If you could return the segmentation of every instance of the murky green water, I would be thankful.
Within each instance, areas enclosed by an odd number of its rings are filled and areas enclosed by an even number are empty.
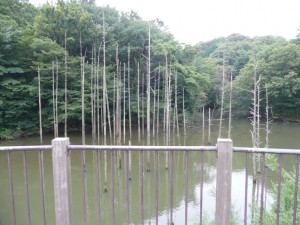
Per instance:
[[[196,152],[189,152],[189,163],[188,214],[188,224],[195,224],[199,221],[200,201],[200,154]],[[38,153],[30,152],[27,156],[31,220],[32,225],[42,225],[42,212],[39,176]],[[184,153],[174,153],[174,197],[173,212],[174,224],[184,224],[185,206],[185,170]],[[11,153],[17,224],[27,224],[26,203],[24,183],[22,152]],[[215,172],[216,158],[215,153],[205,153],[204,163],[204,191],[203,200],[204,214],[213,219],[216,200],[214,196],[216,170]],[[270,138],[272,148],[300,148],[300,125],[291,123],[273,123]],[[91,225],[97,224],[97,206],[94,152],[86,152],[86,182],[87,204],[87,223]],[[165,153],[160,152],[159,157],[159,224],[168,224],[170,209],[170,170],[165,170]],[[82,189],[81,176],[81,161],[80,152],[72,152],[71,156],[72,164],[72,173],[73,213],[74,225],[83,225]],[[8,172],[7,153],[0,153],[0,225],[11,225],[12,221]],[[244,204],[245,172],[245,155],[235,153],[234,157],[232,181],[233,185],[232,192],[233,204],[239,212],[239,216],[243,217]],[[131,224],[140,224],[141,217],[140,206],[139,153],[132,153],[132,179],[129,184],[130,220]],[[108,225],[112,224],[111,191],[110,182],[111,166],[109,153],[107,162],[108,192],[104,193],[104,183],[105,171],[104,154],[100,152],[100,169],[101,220],[102,224]],[[126,187],[125,170],[117,168],[116,156],[113,167],[115,174],[115,201],[116,221],[117,225],[126,223],[126,203],[125,193]],[[151,153],[151,172],[144,172],[144,186],[145,224],[155,224],[155,200],[154,153]],[[47,224],[55,225],[54,212],[51,152],[44,152],[44,159],[46,215]],[[234,146],[251,146],[250,131],[251,127],[248,120],[240,120],[233,123],[232,137]],[[202,127],[188,129],[186,138],[181,135],[180,141],[175,134],[170,141],[175,145],[202,145]],[[266,193],[267,206],[273,202],[271,184],[277,180],[277,175],[266,169]],[[12,141],[1,141],[0,145],[35,145],[39,143],[39,137],[30,137]],[[285,170],[291,170],[295,164],[295,157],[284,157],[284,166]],[[70,140],[72,144],[80,144],[81,134],[70,134]],[[164,145],[163,134],[161,133],[158,138],[153,139],[153,145]],[[252,188],[251,176],[249,176],[248,203],[252,203]],[[212,143],[216,142],[217,125],[212,127]],[[135,129],[133,133],[132,145],[138,145],[137,132]],[[52,136],[44,136],[44,144],[51,144]],[[256,190],[254,194],[255,199],[260,199],[260,192]],[[91,144],[91,137],[87,136],[87,144]],[[146,153],[143,159],[146,166]],[[262,129],[262,143],[264,138]],[[260,181],[257,188],[260,189]],[[224,137],[228,134],[224,132]]]

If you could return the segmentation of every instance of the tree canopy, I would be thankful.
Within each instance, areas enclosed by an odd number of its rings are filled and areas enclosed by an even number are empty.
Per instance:
[[[105,35],[106,73],[109,107],[113,108],[114,78],[120,65],[116,65],[116,49],[118,45],[118,59],[120,63],[129,63],[130,69],[129,76],[131,95],[136,95],[138,89],[145,92],[146,88],[141,84],[137,87],[137,65],[140,64],[140,75],[145,77],[147,73],[148,35],[149,25],[151,30],[151,86],[154,87],[155,77],[161,81],[157,88],[161,90],[160,99],[164,99],[164,81],[165,73],[170,73],[171,94],[171,105],[174,105],[175,73],[177,77],[179,114],[182,114],[183,97],[183,89],[185,93],[185,105],[189,118],[204,106],[218,109],[220,102],[220,95],[222,66],[225,66],[226,76],[226,85],[229,85],[231,72],[233,76],[233,110],[236,117],[248,116],[251,99],[252,81],[254,62],[258,62],[258,72],[263,93],[266,86],[269,91],[269,99],[274,118],[300,120],[300,43],[295,40],[287,41],[283,38],[270,36],[250,38],[239,34],[235,34],[205,42],[200,42],[194,46],[180,44],[167,30],[163,22],[158,19],[153,21],[145,21],[135,12],[121,12],[108,6],[97,7],[94,0],[59,1],[55,4],[46,3],[37,9],[27,1],[13,0],[0,0],[0,138],[11,138],[23,135],[36,133],[38,129],[38,108],[37,67],[41,68],[42,105],[43,127],[49,130],[53,129],[52,109],[53,105],[53,73],[57,76],[58,94],[58,119],[60,124],[64,124],[64,81],[67,73],[69,125],[70,129],[76,129],[81,122],[81,88],[81,56],[84,56],[86,79],[86,104],[87,124],[91,123],[90,116],[91,112],[90,81],[96,72],[101,77],[103,73],[104,41],[103,35]],[[132,98],[132,118],[137,118],[136,98]],[[130,48],[130,61],[128,57],[128,48]],[[102,88],[101,81],[98,88]]]

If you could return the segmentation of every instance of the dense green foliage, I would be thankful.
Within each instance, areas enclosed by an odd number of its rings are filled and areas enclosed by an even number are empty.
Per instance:
[[[283,225],[293,224],[294,214],[294,205],[295,185],[296,171],[294,167],[293,171],[286,172],[283,168],[282,173],[281,187],[280,198],[280,207],[279,220],[279,224],[285,224]],[[266,209],[264,213],[263,220],[264,224],[276,224],[277,216],[277,211],[278,201],[277,197],[278,191],[278,182],[273,183],[272,192],[275,200],[268,209]],[[273,172],[277,173],[279,165],[278,159],[275,155],[267,155],[267,159],[266,164],[269,169]],[[252,224],[260,224],[260,216],[258,203],[252,206],[253,210]],[[296,224],[299,224],[300,220],[299,215],[300,217],[299,209],[300,211],[299,199],[300,201],[300,191],[298,188],[297,201],[297,207]]]
[[[86,125],[90,124],[91,107],[90,102],[90,76],[95,68],[92,64],[96,50],[99,54],[100,67],[96,69],[99,71],[101,81],[103,62],[103,31],[105,27],[106,49],[106,73],[109,99],[113,99],[113,82],[116,71],[116,46],[119,46],[119,59],[122,64],[128,62],[128,49],[130,45],[130,74],[132,110],[133,122],[137,117],[137,88],[146,93],[146,88],[137,86],[137,63],[140,64],[141,76],[146,76],[147,72],[148,31],[148,23],[151,23],[151,76],[160,77],[160,99],[163,104],[164,98],[163,83],[165,72],[165,59],[168,58],[168,67],[171,74],[171,84],[174,90],[174,74],[178,75],[178,104],[179,114],[182,114],[182,103],[183,89],[185,93],[185,104],[188,115],[192,115],[204,106],[218,109],[220,101],[221,66],[225,64],[227,86],[232,72],[234,78],[233,111],[235,116],[248,116],[251,103],[253,83],[252,78],[255,58],[258,63],[258,75],[260,75],[262,96],[266,85],[269,90],[270,102],[274,118],[300,120],[300,49],[299,40],[287,41],[279,37],[262,37],[250,38],[236,34],[191,46],[179,44],[167,30],[162,21],[158,20],[146,22],[134,12],[120,12],[113,8],[96,6],[94,1],[71,1],[67,3],[59,0],[56,5],[44,4],[38,9],[26,1],[16,0],[0,0],[0,138],[12,138],[17,136],[35,133],[38,129],[38,98],[37,67],[41,70],[43,128],[49,130],[53,129],[52,68],[52,62],[58,62],[58,113],[60,126],[64,121],[64,89],[65,69],[64,58],[67,54],[68,96],[68,123],[69,129],[80,129],[81,117],[81,107],[80,54],[85,55],[86,91],[85,99],[86,107]],[[161,111],[160,119],[163,119],[163,107],[160,103]],[[154,87],[154,79],[151,79],[151,86]],[[174,92],[171,99],[174,107]],[[80,47],[80,38],[82,42],[82,53]],[[261,101],[263,108],[264,96]],[[103,16],[105,23],[103,28]]]

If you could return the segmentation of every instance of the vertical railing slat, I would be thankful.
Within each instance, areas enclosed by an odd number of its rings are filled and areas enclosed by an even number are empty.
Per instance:
[[[278,225],[281,223],[279,222],[280,216],[280,209],[281,193],[280,195],[281,189],[281,185],[282,169],[282,156],[284,155],[280,154],[279,156],[279,160],[278,175],[278,183],[277,181],[278,185],[277,197],[277,201],[276,218],[276,225]]]
[[[158,153],[159,152],[155,151],[155,213],[156,223],[154,224],[158,225]]]
[[[143,184],[144,186],[143,181],[143,175],[144,161],[143,152],[141,149],[140,154],[140,195],[141,199],[140,197],[141,211],[141,225],[144,225],[144,189]]]
[[[97,206],[98,218],[97,216],[98,221],[98,225],[101,225],[101,212],[100,195],[100,173],[99,156],[99,152],[97,149],[95,152],[96,169],[96,184],[97,200]]]
[[[23,151],[23,163],[24,181],[25,189],[26,201],[27,217],[27,224],[30,225],[31,225],[30,207],[29,200],[29,196],[28,183],[27,166],[27,162],[26,153],[27,152]]]
[[[83,216],[83,224],[86,225],[87,225],[87,217],[86,200],[86,175],[85,177],[86,170],[85,172],[86,168],[85,161],[86,161],[85,156],[85,150],[81,150],[81,171],[82,193],[82,198]]]
[[[170,153],[170,162],[171,160],[170,165],[171,163],[170,168],[170,224],[172,225],[173,223],[173,200],[174,184],[174,153],[172,150]]]
[[[297,215],[298,199],[299,182],[299,169],[300,159],[300,155],[297,155],[296,166],[296,171],[295,184],[294,201],[294,206],[293,221],[293,225],[296,225],[297,223]]]
[[[246,153],[246,161],[245,178],[245,196],[244,213],[244,225],[247,225],[247,217],[248,201],[248,180],[249,164],[249,155],[250,154]]]
[[[126,224],[129,225],[130,223],[130,216],[129,211],[130,213],[129,204],[129,152],[128,149],[125,153],[126,157],[125,174],[126,190]]]
[[[200,156],[200,166],[201,170],[200,175],[201,175],[200,180],[200,225],[204,224],[203,223],[203,191],[204,175],[204,153],[205,152],[201,151]]]
[[[44,168],[43,153],[41,149],[38,154],[39,164],[39,168],[40,184],[41,197],[42,211],[43,225],[46,225],[46,217],[45,200],[45,193],[44,186],[45,188],[44,181]]]
[[[262,167],[261,184],[261,197],[260,214],[260,224],[263,225],[263,219],[264,203],[264,193],[265,189],[264,191],[265,183],[265,154],[263,154],[262,157]]]
[[[188,181],[189,183],[188,174],[189,176],[188,169],[188,151],[185,151],[185,177],[186,175],[185,184],[185,225],[189,224],[188,223],[187,220],[188,222],[188,191],[189,185]]]
[[[57,138],[52,141],[53,150],[52,151],[53,175],[54,183],[55,212],[56,225],[72,225],[72,204],[71,181],[71,174],[70,155],[68,151],[69,138]]]
[[[14,193],[13,182],[12,173],[11,156],[11,152],[9,151],[7,152],[8,162],[8,167],[9,177],[10,185],[11,199],[12,215],[12,221],[13,225],[16,225],[16,215],[15,204]]]
[[[111,199],[112,215],[112,225],[115,225],[115,187],[114,189],[115,183],[115,174],[114,157],[114,151],[111,151],[111,159],[110,161],[111,165],[111,169],[110,167],[111,171]]]

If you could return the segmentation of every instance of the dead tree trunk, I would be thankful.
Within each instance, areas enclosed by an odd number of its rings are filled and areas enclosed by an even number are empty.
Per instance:
[[[166,89],[167,87],[166,94],[167,94],[166,101],[166,128],[165,141],[165,145],[168,146],[170,145],[170,111],[171,107],[170,105],[171,85],[171,77],[170,73],[167,73],[166,82],[167,84]],[[169,159],[169,152],[166,152],[166,169],[168,169]]]
[[[152,125],[153,131],[152,129],[153,141],[155,136],[155,132],[156,128],[155,130],[156,114],[156,75],[154,72],[154,79],[153,77],[154,83],[153,98],[153,111],[152,115],[153,115],[152,121]]]
[[[55,93],[56,91],[55,104],[55,112],[56,122],[55,126],[57,138],[59,136],[58,129],[58,78],[59,74],[58,69],[58,61],[56,57],[56,89]]]
[[[38,66],[38,91],[39,107],[39,122],[40,138],[40,144],[43,144],[43,139],[42,124],[42,112],[41,97],[41,80],[40,73],[40,69]]]
[[[140,72],[139,63],[138,61],[137,70],[137,101],[138,107],[137,105],[138,109],[138,143],[140,143],[141,132],[140,125],[140,92],[139,94],[140,88],[140,80],[139,82],[140,76]]]
[[[257,122],[257,129],[256,127],[257,131],[256,133],[257,135],[257,146],[259,149],[260,145],[260,100],[261,102],[260,95],[260,77],[259,77],[257,85],[257,116],[256,114]],[[258,163],[257,168],[257,172],[260,173],[261,173],[261,154],[258,154],[257,157]]]
[[[116,76],[114,73],[114,85],[113,89],[114,87],[113,92],[113,140],[114,142],[112,143],[116,144]]]
[[[85,142],[85,69],[85,58],[82,54],[82,45],[81,32],[80,34],[80,43],[81,65],[81,92],[82,102],[81,100],[82,106],[82,139],[82,143],[84,146]]]
[[[230,83],[230,89],[229,104],[229,114],[228,129],[228,139],[232,138],[231,137],[232,121],[232,72],[231,70]]]
[[[164,98],[164,114],[163,127],[163,131],[166,132],[166,128],[167,126],[166,122],[167,112],[167,107],[168,91],[168,61],[167,54],[165,51],[165,65],[166,63],[165,71],[164,88],[165,93]]]
[[[147,146],[150,146],[150,102],[151,98],[150,87],[151,66],[151,37],[150,28],[150,24],[149,22],[148,35],[148,64],[147,81]],[[150,152],[147,152],[147,171],[150,171]]]
[[[221,107],[220,112],[219,129],[218,138],[221,138],[222,127],[223,117],[224,100],[225,86],[225,57],[223,52],[223,58],[222,75],[222,79],[221,96]]]
[[[106,89],[107,91],[106,82],[106,46],[105,29],[104,16],[104,12],[103,12],[102,16],[102,20],[103,38],[103,79],[102,83],[103,87],[102,94],[102,105],[103,123],[103,143],[104,145],[108,144],[106,142],[107,135],[106,130],[107,132],[106,124],[107,118],[106,111],[107,113],[106,106]]]
[[[94,47],[92,47],[92,53],[91,64],[91,68],[90,85],[90,92],[91,114],[92,131],[92,142],[94,146],[95,144],[95,131],[94,114],[94,88],[93,90],[94,82],[94,74],[93,76],[94,70]]]
[[[119,66],[118,49],[118,43],[117,45],[116,52],[116,56],[117,74],[117,103],[116,107],[117,119],[116,133],[117,137],[117,145],[121,145],[121,90],[120,92],[121,85],[120,70]],[[119,150],[118,152],[119,168],[121,168],[121,154]]]
[[[144,74],[142,74],[142,92],[141,96],[142,100],[141,105],[142,103],[142,122],[141,124],[142,130],[143,144],[144,142],[144,134],[145,132],[144,133],[145,128],[144,130],[145,126],[144,128],[145,122],[145,116],[144,107],[145,109],[144,104],[144,99],[145,79]]]
[[[205,109],[203,105],[202,112],[202,145],[206,144],[204,143],[205,141]]]
[[[157,87],[158,85],[157,92],[157,114],[156,119],[157,117],[157,129],[156,129],[157,131],[156,132],[158,137],[159,129],[159,124],[160,120],[159,122],[160,114],[159,115],[160,111],[160,106],[159,102],[160,104],[160,98],[159,100],[160,94],[160,67],[159,65],[158,79],[158,83]]]
[[[253,107],[251,112],[252,116],[252,121],[251,119],[252,127],[252,132],[251,130],[252,138],[252,143],[253,147],[257,147],[257,68],[258,64],[256,59],[255,57],[253,76],[253,83],[254,87],[253,88]],[[256,159],[257,157],[255,153],[253,153],[253,183],[256,183],[257,174],[257,170]]]
[[[100,60],[100,55],[101,45],[100,43],[97,58],[97,63],[96,80],[96,94],[97,110],[97,144],[100,144],[100,96],[99,79]]]
[[[108,93],[106,89],[105,98],[106,96],[106,101],[107,115],[107,119],[109,131],[110,137],[110,141],[112,141],[112,135],[111,120],[110,111],[109,104]]]
[[[68,90],[67,85],[67,74],[68,70],[67,59],[67,30],[65,30],[65,57],[64,55],[65,59],[65,107],[64,105],[65,109],[64,118],[65,119],[64,124],[64,136],[67,137],[67,115],[68,117],[67,110],[68,103],[67,100],[68,100],[67,93]]]
[[[126,76],[126,65],[124,62],[123,66],[124,64],[123,71],[123,143],[125,143],[126,137],[126,90],[125,86]]]
[[[211,144],[211,110],[209,107],[209,111],[208,124],[208,144]]]
[[[178,86],[177,81],[178,80],[177,76],[177,72],[176,70],[175,79],[175,108],[174,112],[176,117],[176,122],[177,136],[179,146],[180,144],[180,137],[179,128],[178,113],[178,101],[177,97],[178,98],[177,94],[178,90]]]
[[[184,136],[186,136],[186,122],[185,107],[185,91],[183,87],[183,124],[184,132]]]
[[[55,68],[54,61],[52,61],[52,94],[53,100],[52,98],[53,104],[53,123],[54,135],[55,139],[58,135],[56,133],[56,113],[55,109],[56,111],[55,104]]]
[[[130,85],[130,45],[128,48],[128,67],[127,65],[128,71],[128,85],[127,83],[128,87],[128,110],[129,126],[129,137],[130,141],[132,138],[132,134],[131,119],[131,102]]]
[[[270,109],[269,105],[268,90],[267,86],[265,86],[266,98],[266,148],[269,148],[269,139],[270,129],[270,125],[272,121],[269,116],[269,107]]]

